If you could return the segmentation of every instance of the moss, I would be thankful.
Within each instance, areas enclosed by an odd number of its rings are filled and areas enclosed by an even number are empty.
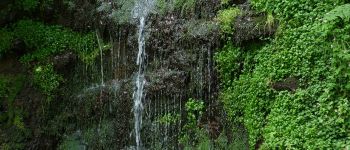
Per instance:
[[[235,19],[239,14],[240,16],[240,9],[239,9],[235,7],[232,7],[224,10],[220,10],[218,13],[217,18],[219,22],[221,31],[224,33],[228,34],[232,34],[234,30],[234,25]]]

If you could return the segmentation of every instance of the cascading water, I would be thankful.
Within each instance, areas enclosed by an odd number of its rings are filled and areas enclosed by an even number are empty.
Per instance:
[[[137,60],[137,65],[139,66],[136,81],[136,90],[133,95],[134,103],[134,108],[133,106],[134,112],[134,118],[135,120],[134,124],[136,143],[137,149],[140,149],[141,142],[140,133],[140,129],[142,122],[142,117],[143,107],[142,102],[144,85],[146,81],[145,82],[143,71],[144,73],[145,66],[144,62],[145,58],[145,54],[144,43],[145,45],[143,34],[144,26],[145,22],[144,17],[141,17],[140,20],[138,44],[139,44],[139,50]]]
[[[134,10],[134,18],[137,18],[139,22],[138,31],[138,51],[137,60],[138,70],[136,80],[136,89],[134,92],[133,96],[134,104],[133,108],[134,116],[134,128],[135,132],[136,148],[137,150],[141,149],[141,135],[140,131],[142,123],[142,118],[143,106],[142,101],[144,93],[144,86],[146,82],[144,76],[145,69],[146,67],[145,62],[146,58],[145,45],[145,40],[144,31],[146,22],[146,18],[148,14],[152,7],[153,1],[151,0],[139,0],[136,4]]]

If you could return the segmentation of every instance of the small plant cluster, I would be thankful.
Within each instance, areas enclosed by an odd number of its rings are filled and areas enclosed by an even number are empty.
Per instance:
[[[239,9],[235,7],[229,7],[229,8],[222,10],[219,11],[217,17],[218,20],[220,25],[220,30],[221,28],[222,33],[229,34],[233,34],[234,28],[235,19],[239,14],[240,16],[240,9]]]
[[[171,125],[176,123],[181,119],[180,116],[181,118],[180,114],[176,114],[168,113],[164,115],[160,117],[159,116],[158,122],[165,125]]]
[[[252,0],[251,3],[257,10],[270,13],[275,15],[277,19],[283,23],[283,25],[291,27],[297,27],[303,25],[307,23],[313,23],[319,19],[323,17],[324,14],[329,12],[329,11],[337,6],[344,4],[347,0],[334,0],[312,1],[289,1],[269,0]]]
[[[199,101],[191,98],[186,102],[185,106],[186,112],[187,113],[186,118],[186,123],[183,127],[182,130],[182,134],[180,139],[179,140],[182,144],[190,146],[195,146],[196,142],[198,142],[199,139],[198,139],[199,133],[201,129],[198,127],[198,123],[201,116],[202,116],[204,107],[204,103],[201,101]]]
[[[249,144],[251,149],[258,145],[262,149],[345,149],[349,146],[350,114],[349,104],[350,100],[350,68],[349,64],[350,58],[350,24],[350,5],[341,0],[333,1],[329,0],[323,1],[288,1],[266,0],[253,0],[252,4],[257,9],[273,15],[281,24],[275,37],[263,42],[257,46],[240,46],[228,42],[220,52],[215,55],[223,88],[220,96],[229,117],[233,123],[243,123],[247,129],[249,136]],[[279,90],[273,88],[272,84],[292,77],[296,79],[298,85],[296,90]]]
[[[23,86],[24,81],[24,77],[21,75],[14,76],[0,75],[0,108],[3,109],[5,108],[6,111],[1,110],[0,117],[0,125],[1,129],[0,136],[0,149],[24,149],[24,143],[25,139],[29,136],[29,131],[26,127],[24,120],[25,114],[22,109],[15,105],[15,99],[18,93],[19,93]]]
[[[27,63],[33,61],[43,61],[49,57],[66,51],[72,51],[78,54],[81,60],[86,63],[91,63],[97,56],[99,51],[97,47],[97,41],[95,35],[91,33],[84,35],[80,34],[64,28],[60,26],[48,26],[42,23],[29,20],[21,20],[14,25],[14,33],[15,37],[20,39],[24,41],[27,47],[27,48],[35,50],[35,51],[29,54],[24,55],[21,59],[22,62]]]
[[[197,1],[195,0],[175,0],[171,2],[169,2],[166,0],[157,0],[156,5],[159,11],[157,12],[162,15],[163,15],[167,13],[177,11],[175,12],[180,12],[180,14],[184,16],[190,15],[195,12],[194,11],[196,4]]]
[[[40,65],[35,67],[34,74],[34,84],[42,91],[47,97],[49,103],[52,99],[54,95],[55,90],[57,90],[63,80],[63,77],[59,75],[55,72],[52,64],[47,64],[49,65]]]
[[[61,76],[56,73],[53,68],[53,65],[49,63],[49,58],[58,54],[70,51],[77,53],[82,62],[89,64],[94,62],[96,58],[100,53],[98,48],[95,34],[89,33],[84,35],[72,31],[72,30],[64,28],[60,26],[49,26],[42,23],[29,20],[20,20],[8,29],[0,29],[0,35],[3,37],[0,41],[0,54],[5,54],[11,48],[13,39],[21,39],[25,44],[27,51],[31,51],[20,58],[20,61],[25,64],[30,64],[34,62],[41,65],[36,66],[33,72],[34,78],[34,82],[41,91],[50,99],[53,97],[53,94],[63,80]],[[103,49],[108,49],[109,47],[105,45],[101,45]]]

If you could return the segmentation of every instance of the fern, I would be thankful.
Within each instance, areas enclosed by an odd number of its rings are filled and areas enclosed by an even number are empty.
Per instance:
[[[343,4],[345,5],[341,5],[332,10],[326,14],[325,13],[324,20],[328,22],[328,21],[332,21],[338,18],[344,19],[345,20],[350,19],[350,4]]]

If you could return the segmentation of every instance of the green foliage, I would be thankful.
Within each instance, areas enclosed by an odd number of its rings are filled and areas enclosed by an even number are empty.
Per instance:
[[[90,128],[84,131],[83,132],[82,137],[83,139],[89,147],[89,148],[96,149],[117,149],[112,147],[113,146],[115,146],[115,139],[114,139],[116,135],[115,131],[117,131],[117,129],[115,125],[116,124],[114,121],[110,121],[106,120],[104,121],[102,121],[99,125],[93,126]]]
[[[156,7],[158,11],[156,12],[161,15],[165,15],[165,14],[168,10],[170,4],[165,0],[157,0],[156,3]]]
[[[187,114],[187,119],[190,124],[195,124],[197,123],[197,119],[201,116],[203,112],[202,112],[204,108],[204,103],[201,101],[199,101],[191,98],[186,102],[185,107]]]
[[[302,25],[306,23],[312,23],[321,18],[323,14],[325,14],[336,6],[344,3],[344,0],[326,0],[320,1],[312,0],[308,1],[304,0],[289,1],[271,0],[252,0],[251,2],[254,7],[261,11],[270,13],[274,14],[279,21],[288,26],[292,27],[296,27]]]
[[[222,0],[220,1],[221,5],[226,5],[231,1],[229,0]]]
[[[350,4],[343,4],[345,5],[338,6],[329,12],[324,15],[324,20],[327,21],[333,21],[339,18],[346,20],[350,19],[349,16],[350,18]]]
[[[130,12],[132,12],[135,5],[135,0],[114,0],[114,2],[116,6],[115,7],[119,8],[117,9],[113,9],[110,15],[113,19],[113,20],[119,24],[126,24],[130,22],[131,22],[131,17]]]
[[[285,25],[277,36],[262,48],[258,47],[247,52],[245,47],[239,47],[228,43],[216,56],[223,88],[220,98],[232,122],[243,123],[249,132],[249,143],[251,150],[260,141],[264,141],[261,148],[268,149],[343,149],[347,147],[350,136],[348,132],[350,128],[350,110],[348,109],[350,88],[350,68],[349,64],[350,58],[350,43],[350,21],[348,11],[348,4],[342,6],[343,1],[278,1],[270,0],[266,1],[254,0],[253,3],[256,8],[271,13]],[[296,77],[298,85],[297,91],[290,91],[273,89],[271,85],[290,77]]]
[[[14,76],[10,76],[0,75],[0,103],[1,107],[6,108],[7,112],[0,112],[0,149],[10,149],[8,150],[17,149],[24,149],[24,142],[29,135],[29,130],[27,129],[23,119],[25,117],[22,109],[15,106],[16,100],[15,98],[22,89],[24,81],[24,77],[21,75]]]
[[[18,10],[19,11],[24,10],[22,11],[35,12],[33,11],[40,9],[38,10],[44,11],[44,9],[53,5],[53,0],[47,0],[43,1],[39,0],[15,0],[13,4],[12,5],[12,9]]]
[[[174,2],[174,6],[175,10],[178,9],[182,10],[181,11],[181,14],[184,15],[186,15],[190,13],[193,13],[195,8],[196,0],[175,0]]]
[[[239,9],[235,7],[230,7],[230,8],[222,10],[219,11],[217,16],[218,22],[219,20],[220,27],[222,32],[228,34],[233,34],[234,29],[234,25],[235,19],[239,14],[240,16],[240,9]]]
[[[227,86],[231,86],[232,84],[233,79],[238,76],[240,70],[241,52],[240,48],[236,47],[230,42],[226,44],[220,52],[215,55],[215,58],[217,62],[218,69],[221,74],[220,73],[220,77],[224,82],[221,83]]]
[[[208,135],[205,130],[197,128],[198,129],[194,130],[194,134],[196,138],[197,142],[191,145],[185,145],[185,146],[184,150],[194,150],[192,149],[199,150],[208,150],[212,149],[212,146],[211,141]],[[192,138],[194,137],[189,137],[188,136],[189,140],[193,140]]]
[[[179,115],[181,114],[174,114],[168,113],[164,115],[160,117],[159,116],[158,122],[162,124],[170,125],[175,123],[179,121],[181,116]]]
[[[275,23],[275,19],[272,13],[268,13],[266,19],[266,26],[269,27],[267,28],[271,30],[273,27]]]
[[[20,9],[24,9],[22,10],[28,11],[33,10],[37,8],[40,2],[38,1],[40,0],[16,0],[14,5],[16,5],[14,6]]]
[[[199,133],[201,129],[197,126],[199,120],[202,115],[204,107],[204,103],[201,101],[199,101],[191,98],[186,102],[185,106],[186,112],[187,113],[186,118],[187,120],[185,125],[183,126],[180,139],[179,138],[179,142],[185,145],[192,146],[193,146],[198,142],[199,138],[197,133]]]
[[[167,13],[174,12],[178,12],[183,16],[185,17],[190,16],[194,13],[194,11],[196,4],[197,1],[195,0],[178,0],[170,1],[170,2],[166,0],[157,0],[156,3],[157,13],[161,15],[165,15]]]
[[[19,119],[21,118],[17,118],[15,117],[19,117],[20,113],[15,107],[14,105],[15,99],[18,93],[19,93],[23,86],[24,81],[24,77],[22,75],[14,76],[10,76],[0,75],[0,105],[6,105],[3,107],[7,107],[7,109],[8,109],[6,113],[1,113],[0,116],[0,124],[5,123],[7,120],[7,124],[10,125],[16,122],[19,123]]]
[[[30,130],[26,128],[22,129],[18,128],[15,126],[8,128],[0,133],[0,149],[5,150],[12,150],[25,149],[25,143],[30,135]]]
[[[228,131],[223,131],[217,139],[215,140],[214,141],[215,148],[213,149],[224,150],[228,150],[226,149],[235,150],[248,150],[249,148],[247,145],[246,139],[245,138],[244,140],[245,136],[241,129],[236,129],[232,131],[230,131],[233,139],[230,139],[233,141],[229,141],[229,140],[226,133],[224,133]]]
[[[40,65],[35,67],[34,74],[34,84],[39,88],[41,92],[47,96],[48,103],[49,102],[50,102],[54,95],[54,93],[58,88],[60,86],[60,82],[62,82],[63,78],[54,71],[53,67],[54,66],[50,64],[48,65]]]
[[[116,144],[115,143],[116,139],[115,138],[115,132],[114,121],[102,121],[99,126],[95,125],[94,125],[89,128],[85,130],[81,131],[80,130],[73,134],[66,137],[65,138],[61,144],[60,143],[59,148],[60,150],[73,149],[83,149],[87,147],[91,148],[92,149],[116,149],[112,146]]]
[[[0,38],[1,36],[0,41],[0,59],[2,55],[3,55],[11,48],[13,39],[13,33],[9,31],[7,30],[9,29],[4,28],[0,29]]]
[[[98,56],[99,52],[97,45],[97,41],[95,35],[91,33],[84,35],[80,34],[64,28],[60,26],[48,26],[43,24],[39,22],[35,22],[30,20],[21,20],[14,25],[14,35],[18,38],[22,39],[25,43],[28,48],[36,51],[29,54],[24,55],[21,59],[22,62],[27,63],[34,61],[45,61],[48,57],[67,51],[72,51],[78,54],[81,60],[86,63],[91,63]]]
[[[81,142],[79,141],[79,137],[77,137],[73,135],[71,136],[64,137],[66,138],[63,141],[58,147],[59,150],[77,150],[82,149],[84,148],[82,144],[81,146]]]

